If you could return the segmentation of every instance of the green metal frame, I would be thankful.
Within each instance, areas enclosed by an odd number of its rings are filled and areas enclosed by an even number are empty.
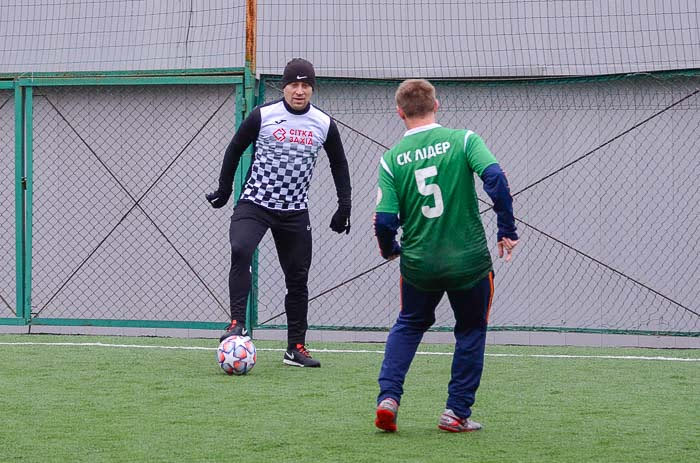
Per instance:
[[[244,73],[244,67],[234,67],[230,68],[211,68],[189,69],[138,70],[132,71],[84,71],[62,72],[35,72],[13,73],[0,73],[0,80],[4,79],[13,80],[18,78],[45,77],[71,78],[90,77],[141,77],[160,76],[175,77],[197,76],[202,75],[206,76],[219,75],[235,75],[242,76]]]
[[[236,93],[235,123],[237,128],[255,105],[265,101],[265,80],[279,80],[280,76],[266,75],[257,82],[249,66],[241,68],[218,68],[187,70],[127,71],[93,72],[0,74],[0,89],[14,90],[15,118],[15,189],[17,286],[16,291],[16,318],[0,318],[0,325],[86,326],[196,329],[221,329],[225,324],[217,322],[66,318],[31,318],[31,305],[32,169],[33,87],[81,86],[170,85],[235,85],[240,88]],[[441,85],[551,85],[647,78],[665,79],[700,76],[700,69],[600,76],[530,78],[526,79],[433,79],[434,83]],[[700,337],[700,333],[687,332],[519,326],[492,326],[489,331],[553,332]],[[286,325],[258,325],[258,251],[256,250],[253,261],[253,276],[251,292],[247,303],[248,329],[287,329]],[[235,177],[234,190],[237,198],[253,155],[250,147],[244,154]],[[314,325],[309,329],[356,331],[387,331],[388,328]],[[403,79],[362,79],[363,83],[394,86]],[[357,79],[320,77],[318,82],[357,84]],[[451,327],[438,327],[433,331],[451,331]]]
[[[70,86],[78,87],[95,86],[192,85],[237,85],[235,123],[237,128],[252,108],[253,99],[244,97],[256,84],[244,81],[251,74],[244,72],[244,68],[220,68],[222,69],[176,70],[92,73],[88,72],[56,73],[6,74],[0,76],[0,89],[14,90],[15,147],[16,285],[16,318],[0,318],[0,325],[102,326],[109,327],[175,328],[186,329],[221,329],[226,323],[217,322],[106,319],[70,318],[32,318],[31,309],[32,229],[33,173],[33,87],[47,87]],[[244,176],[248,166],[241,164],[236,178]]]
[[[247,328],[252,334],[254,326],[255,328],[258,324],[258,291],[259,261],[259,250],[257,247],[254,252],[251,267],[251,287],[247,310]],[[259,85],[257,98],[255,98],[255,102],[256,106],[265,102],[265,91],[264,86]],[[251,150],[245,164],[250,165],[252,162],[252,152]],[[240,179],[242,183],[245,179]]]
[[[47,87],[62,86],[110,86],[137,85],[141,86],[148,85],[206,85],[229,84],[243,84],[243,78],[239,76],[126,76],[90,77],[22,77],[17,79],[18,84],[26,87],[37,86]]]
[[[700,332],[657,331],[641,330],[608,329],[586,328],[554,327],[528,326],[488,326],[487,330],[490,332],[547,332],[587,334],[624,335],[663,336],[686,337],[700,337]],[[317,330],[344,331],[363,332],[388,332],[391,327],[371,327],[361,326],[343,327],[331,325],[311,325],[308,329]],[[287,325],[275,324],[277,325],[268,325],[258,326],[257,329],[287,329]],[[435,327],[428,330],[432,332],[453,332],[453,327]]]
[[[544,85],[567,85],[579,83],[609,82],[623,80],[651,78],[664,80],[682,77],[700,77],[700,68],[692,69],[648,72],[586,76],[537,77],[515,78],[444,78],[428,79],[435,85],[483,86]],[[316,81],[321,84],[325,83],[356,84],[360,81],[364,84],[384,86],[395,86],[406,79],[400,78],[370,78],[356,79],[345,77],[317,77]],[[282,76],[273,74],[262,74],[260,78],[260,88],[264,87],[265,81],[279,81]]]
[[[26,239],[25,228],[26,221],[25,212],[25,158],[24,154],[25,138],[24,134],[26,125],[24,117],[25,106],[24,101],[25,89],[18,85],[14,85],[15,148],[15,225],[16,285],[16,315],[26,323],[28,320],[25,314],[24,296],[26,287],[25,282],[25,257],[26,253],[25,244]]]
[[[24,285],[23,302],[23,316],[25,320],[30,320],[31,316],[31,288],[32,250],[33,198],[33,87],[26,87],[24,90],[23,112],[24,116],[24,153],[25,157],[24,164],[24,178],[22,182],[22,186],[24,190],[24,218],[25,216],[23,243],[24,259],[23,278]]]
[[[190,329],[204,329],[217,330],[224,327],[226,323],[216,322],[174,321],[139,319],[100,319],[56,318],[36,318],[29,321],[28,325],[45,326],[88,326],[111,327],[153,328]]]

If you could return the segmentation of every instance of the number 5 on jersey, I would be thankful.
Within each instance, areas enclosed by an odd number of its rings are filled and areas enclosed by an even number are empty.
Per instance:
[[[436,218],[442,215],[444,209],[441,191],[439,185],[435,184],[426,184],[426,180],[437,175],[437,170],[436,166],[432,166],[420,169],[419,169],[414,172],[419,193],[425,196],[433,196],[435,207],[426,206],[422,206],[421,210],[423,215],[428,218]]]

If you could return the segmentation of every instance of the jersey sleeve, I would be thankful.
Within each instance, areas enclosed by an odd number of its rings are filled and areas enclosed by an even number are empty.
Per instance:
[[[480,177],[482,176],[484,170],[489,166],[498,162],[494,155],[489,150],[481,137],[475,133],[468,131],[465,136],[465,151],[468,163],[471,169]]]
[[[231,192],[234,180],[234,175],[236,171],[243,153],[257,138],[261,127],[261,116],[260,109],[256,108],[241,124],[234,135],[225,152],[219,178],[219,190]]]
[[[380,161],[378,180],[377,203],[376,212],[381,212],[397,214],[399,213],[399,203],[395,185],[394,175],[384,157]]]
[[[350,209],[351,206],[351,186],[348,163],[336,123],[331,118],[328,134],[323,146],[329,158],[332,176],[335,183],[339,207]]]

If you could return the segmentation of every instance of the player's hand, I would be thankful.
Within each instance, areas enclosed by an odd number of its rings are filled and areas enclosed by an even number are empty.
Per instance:
[[[396,240],[394,240],[393,245],[393,247],[390,255],[386,257],[385,258],[385,259],[390,261],[399,258],[402,250],[401,246],[400,246]]]
[[[499,258],[503,258],[505,252],[505,256],[506,254],[505,261],[510,262],[512,258],[512,254],[513,250],[517,245],[519,241],[517,240],[512,240],[508,238],[504,237],[498,243],[498,250]]]
[[[217,209],[223,207],[228,201],[231,195],[232,191],[225,191],[217,190],[211,193],[207,193],[205,196],[207,200],[211,205],[212,207]]]
[[[330,223],[330,227],[334,232],[339,233],[344,233],[349,234],[350,228],[350,208],[344,207],[339,207],[333,216]]]

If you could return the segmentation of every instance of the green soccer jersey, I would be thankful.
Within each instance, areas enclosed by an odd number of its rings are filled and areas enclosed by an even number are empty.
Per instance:
[[[400,266],[402,276],[411,284],[422,290],[468,289],[489,274],[493,267],[479,212],[475,188],[474,173],[480,176],[486,167],[498,162],[480,137],[471,131],[445,128],[436,123],[407,131],[398,143],[383,155],[379,169],[379,186],[376,211],[398,214],[402,230]]]

